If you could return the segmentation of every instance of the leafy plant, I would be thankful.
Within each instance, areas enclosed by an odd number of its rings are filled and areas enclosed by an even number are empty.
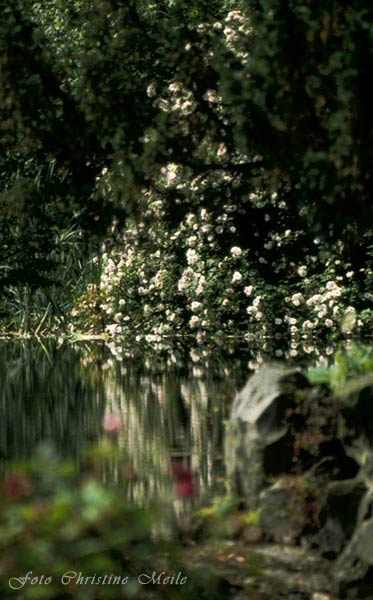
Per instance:
[[[338,349],[333,357],[333,362],[330,366],[324,367],[316,367],[309,369],[308,376],[312,383],[325,383],[329,385],[334,389],[340,387],[349,379],[356,376],[373,371],[373,347],[361,344],[354,343],[347,349]]]
[[[219,576],[213,573],[207,578],[205,572],[197,568],[189,568],[182,564],[182,553],[173,534],[174,518],[171,506],[163,501],[149,501],[145,507],[125,499],[120,489],[103,484],[98,476],[100,469],[110,457],[109,445],[104,452],[102,448],[91,449],[83,472],[78,472],[71,463],[62,462],[45,446],[30,463],[8,465],[0,482],[1,491],[0,508],[0,593],[4,600],[21,597],[27,600],[37,599],[60,600],[67,598],[82,600],[103,600],[117,598],[148,598],[184,599],[192,597],[220,600],[226,597],[219,592]],[[178,576],[179,583],[172,586],[165,578]],[[132,472],[128,469],[125,473],[131,480]],[[106,423],[106,429],[112,431],[112,424]],[[114,445],[112,451],[116,457]]]

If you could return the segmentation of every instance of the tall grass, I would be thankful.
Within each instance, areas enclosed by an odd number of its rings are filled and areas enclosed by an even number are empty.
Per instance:
[[[100,280],[99,264],[93,264],[91,256],[99,254],[99,249],[90,242],[85,240],[80,230],[73,225],[55,234],[51,252],[44,258],[52,267],[52,272],[48,273],[48,283],[42,286],[37,287],[31,276],[29,282],[17,282],[4,286],[0,293],[0,329],[3,333],[11,332],[23,335],[32,334],[41,335],[47,332],[65,331],[70,321],[71,306],[75,298],[82,294],[90,282],[96,283]]]

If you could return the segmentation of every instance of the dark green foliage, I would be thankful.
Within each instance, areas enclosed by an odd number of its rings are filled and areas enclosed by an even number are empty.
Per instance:
[[[262,2],[250,1],[242,4],[252,27],[252,37],[243,42],[250,53],[248,65],[243,68],[228,62],[229,69],[222,76],[222,86],[231,105],[231,113],[239,126],[236,130],[236,138],[241,148],[262,154],[265,160],[263,164],[284,197],[297,210],[307,208],[313,227],[325,234],[339,232],[356,223],[364,228],[367,218],[371,224],[371,199],[372,129],[370,111],[373,101],[373,91],[371,78],[373,38],[372,14],[369,2],[358,0],[349,3],[296,0],[281,2],[267,0]],[[355,229],[351,236],[359,235]],[[351,239],[356,244],[359,240]]]
[[[166,0],[162,2],[91,0],[46,1],[16,0],[10,4],[1,0],[0,47],[0,112],[1,119],[0,194],[0,282],[5,292],[24,285],[31,290],[60,288],[66,264],[58,247],[66,229],[81,233],[80,262],[85,264],[95,246],[107,235],[112,246],[114,220],[119,232],[129,214],[147,229],[143,192],[158,193],[165,204],[162,218],[171,235],[189,212],[205,207],[218,218],[229,196],[238,208],[231,222],[237,233],[232,240],[226,236],[217,249],[222,255],[233,243],[250,250],[258,278],[273,286],[312,252],[315,234],[327,241],[343,237],[343,258],[356,272],[365,265],[371,242],[371,185],[372,139],[370,112],[373,99],[370,71],[373,45],[369,2],[361,0],[328,2],[301,0],[249,2]],[[164,171],[171,162],[178,166],[178,186],[166,185]],[[267,242],[286,229],[294,233],[282,248]],[[323,272],[323,264],[315,264],[312,273]],[[81,293],[67,286],[70,295]]]

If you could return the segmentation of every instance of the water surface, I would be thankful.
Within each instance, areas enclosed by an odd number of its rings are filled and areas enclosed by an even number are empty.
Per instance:
[[[223,345],[208,352],[189,349],[151,356],[145,352],[138,354],[137,358],[121,356],[115,347],[103,343],[59,344],[55,341],[5,340],[0,343],[1,394],[0,399],[0,460],[3,467],[12,461],[30,458],[41,444],[54,449],[55,456],[72,460],[79,465],[86,449],[91,446],[103,445],[109,436],[103,431],[102,423],[105,415],[114,414],[120,416],[121,426],[115,442],[136,474],[130,494],[139,499],[156,495],[165,491],[171,461],[180,460],[194,473],[199,494],[203,496],[224,489],[223,480],[224,474],[223,461],[224,429],[234,395],[242,386],[259,359],[264,356],[247,343],[233,349]],[[128,474],[124,473],[118,461],[113,459],[101,475],[107,482],[119,484]],[[267,358],[278,358],[280,345],[276,341],[275,347],[267,351]]]

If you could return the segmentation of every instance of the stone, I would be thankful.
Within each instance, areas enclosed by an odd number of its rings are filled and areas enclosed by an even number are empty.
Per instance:
[[[298,543],[305,551],[313,554],[327,566],[328,585],[321,584],[314,592],[344,599],[373,600],[373,372],[349,380],[335,395],[326,385],[311,385],[299,370],[274,363],[263,365],[235,397],[227,429],[225,455],[229,489],[239,498],[246,509],[259,511],[259,526],[265,540],[271,543],[294,548]]]
[[[306,515],[303,499],[298,490],[302,483],[300,478],[288,478],[283,477],[277,481],[271,486],[261,492],[259,500],[259,525],[266,539],[281,544],[289,544],[296,543],[300,537],[305,525]]]
[[[373,373],[369,373],[364,375],[357,377],[346,383],[342,390],[336,396],[340,416],[339,421],[339,437],[344,440],[346,444],[353,442],[361,438],[373,450]]]
[[[373,517],[365,520],[358,525],[355,530],[351,540],[339,557],[338,557],[333,566],[333,575],[335,579],[340,585],[340,590],[344,587],[352,588],[355,587],[355,593],[360,600],[366,597],[372,599],[373,595],[364,596],[363,590],[369,588],[372,593],[373,587]],[[353,587],[351,583],[355,584]]]
[[[296,410],[301,406],[310,387],[307,379],[297,369],[290,369],[282,364],[264,364],[248,381],[243,390],[236,395],[233,405],[230,420],[227,427],[225,454],[227,473],[231,491],[241,497],[248,509],[256,509],[259,504],[259,496],[262,490],[270,484],[272,478],[281,474],[290,474],[294,469],[294,437],[286,421],[286,414],[288,409]]]
[[[329,559],[335,559],[343,550],[353,535],[359,516],[359,510],[362,501],[367,491],[365,484],[356,478],[349,480],[332,482],[328,483],[317,501],[316,510],[316,518],[318,526],[318,530],[316,534],[308,538],[312,549],[317,550],[318,554],[323,557]]]

